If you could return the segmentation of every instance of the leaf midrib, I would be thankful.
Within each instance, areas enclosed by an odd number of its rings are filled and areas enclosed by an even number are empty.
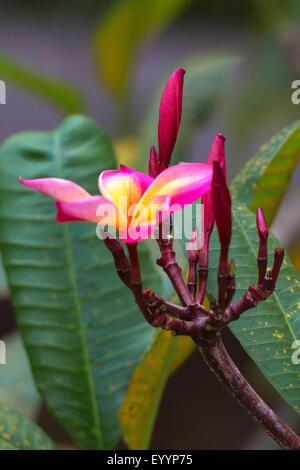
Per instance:
[[[75,310],[78,326],[79,324],[79,333],[87,376],[90,396],[90,400],[92,408],[92,414],[94,421],[97,434],[97,442],[100,449],[103,449],[103,438],[101,430],[99,413],[96,398],[95,399],[96,390],[90,366],[88,349],[86,341],[86,337],[84,333],[85,329],[82,319],[82,312],[77,291],[77,280],[75,274],[72,251],[71,249],[68,223],[62,224],[66,248],[68,265],[68,269],[71,283],[73,287],[71,290],[74,301]],[[54,137],[54,156],[56,164],[57,173],[59,177],[63,178],[61,153],[60,151],[59,132],[54,132],[53,139]]]
[[[249,238],[247,234],[235,213],[233,209],[232,213],[233,217],[240,229],[240,230],[244,236],[247,243],[255,259],[256,259],[257,255]],[[294,332],[287,318],[284,310],[277,294],[275,290],[272,295],[272,296],[276,301],[280,310],[282,313],[285,321],[287,325],[293,339],[296,340],[296,337]]]

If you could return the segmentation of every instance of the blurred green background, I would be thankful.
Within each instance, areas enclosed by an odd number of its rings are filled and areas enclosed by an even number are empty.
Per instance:
[[[283,127],[299,117],[300,106],[291,103],[292,81],[300,78],[300,3],[292,0],[215,1],[179,0],[82,0],[48,1],[2,0],[0,19],[0,78],[7,83],[6,105],[0,105],[1,120],[0,141],[13,133],[30,129],[44,130],[56,127],[65,115],[80,112],[90,115],[106,129],[114,141],[119,160],[136,168],[146,169],[151,144],[156,144],[159,98],[168,76],[174,69],[182,66],[186,68],[182,124],[173,161],[205,161],[215,134],[221,131],[226,137],[226,152],[229,178],[233,176],[259,147]],[[192,356],[171,379],[162,403],[153,438],[152,448],[233,448],[274,448],[274,444],[225,393],[196,355]],[[11,394],[11,404],[24,410],[24,406],[57,441],[67,447],[72,446],[67,437],[44,409],[36,405],[36,398],[26,386],[28,364],[16,358],[12,376],[0,378],[7,383],[5,401],[18,382],[22,384],[22,394]],[[273,225],[273,230],[284,246],[288,248],[300,273],[299,168],[295,173],[291,186]],[[275,397],[274,407],[294,426],[297,419],[266,382],[228,332],[226,340],[236,360],[266,399],[270,401]],[[14,319],[4,277],[0,272],[1,318],[0,337],[14,330]],[[14,334],[10,342],[13,358],[25,355]],[[178,410],[178,396],[187,403]],[[210,410],[209,403],[214,403],[214,416]],[[233,431],[228,434],[228,424]]]

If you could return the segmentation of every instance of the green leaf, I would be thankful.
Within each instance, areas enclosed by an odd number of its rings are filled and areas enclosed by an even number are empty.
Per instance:
[[[239,320],[230,324],[230,328],[240,341],[242,345],[277,391],[285,398],[296,411],[300,412],[300,364],[293,364],[292,355],[295,351],[292,347],[294,341],[300,338],[300,305],[299,301],[300,287],[299,279],[293,265],[286,254],[277,284],[277,291],[267,300],[259,303],[257,307],[242,314]],[[237,285],[235,299],[241,297],[251,283],[256,283],[258,274],[256,261],[258,246],[258,239],[256,227],[256,216],[243,204],[235,203],[233,209],[233,231],[230,254],[235,259],[236,267],[236,279]],[[219,246],[217,231],[214,230],[210,246],[210,261],[208,285],[207,290],[216,294],[216,286]],[[268,259],[271,266],[273,258],[273,249],[281,245],[271,232],[268,244]]]
[[[63,80],[52,77],[25,65],[19,63],[12,59],[0,54],[0,76],[2,80],[7,81],[7,83],[14,85],[43,99],[50,103],[54,107],[67,114],[81,112],[83,109],[83,100],[79,91],[75,86]]]
[[[7,406],[0,405],[0,450],[58,450],[58,447],[53,442],[38,426],[16,411],[7,407]]]
[[[35,386],[26,352],[19,332],[15,332],[3,338],[6,348],[6,364],[0,366],[0,403],[4,403],[8,406],[20,412],[30,418],[34,418],[38,410],[40,403],[40,398]]]
[[[181,61],[173,66],[169,73],[162,82],[151,101],[151,105],[142,124],[140,135],[140,139],[143,144],[145,154],[142,160],[144,163],[148,161],[149,155],[149,149],[152,144],[156,145],[159,107],[160,98],[168,78],[172,71],[180,65],[185,68],[186,72],[184,79],[182,120],[176,145],[173,153],[172,160],[173,164],[185,160],[186,156],[187,147],[193,134],[199,125],[205,121],[215,110],[218,103],[222,95],[226,90],[226,82],[237,66],[239,62],[239,57],[234,53],[222,51],[190,57]]]
[[[173,337],[170,332],[162,330],[154,335],[154,342],[142,361],[137,367],[134,373],[120,413],[121,424],[124,438],[131,449],[138,450],[146,450],[149,446],[152,432],[161,397],[168,378],[173,371],[187,358],[194,348],[194,344],[190,338],[186,337]]]
[[[270,225],[274,218],[282,200],[288,188],[293,173],[299,160],[300,150],[299,142],[300,136],[300,119],[285,128],[271,138],[269,142],[261,146],[260,150],[246,164],[234,179],[230,187],[232,195],[235,198],[246,204],[251,210],[256,211],[258,206],[263,207],[267,221]]]
[[[125,0],[114,5],[100,22],[95,34],[94,44],[99,74],[110,92],[117,96],[125,92],[130,78],[133,61],[136,52],[142,41],[152,35],[157,34],[160,30],[168,25],[177,18],[180,14],[189,4],[191,0],[153,0],[150,2],[147,0]]]
[[[87,449],[112,448],[120,436],[118,413],[134,368],[142,357],[153,331],[145,322],[135,304],[131,293],[120,281],[113,266],[111,255],[96,237],[94,224],[78,222],[67,224],[58,224],[55,219],[55,206],[52,199],[29,189],[17,183],[18,173],[24,178],[35,178],[49,176],[71,179],[80,184],[92,194],[98,194],[97,179],[100,171],[116,166],[111,143],[101,128],[88,118],[77,116],[65,120],[58,129],[52,132],[36,132],[22,133],[12,137],[3,144],[0,151],[0,216],[1,224],[0,243],[14,307],[17,313],[17,319],[29,357],[37,387],[49,408],[78,444]],[[141,263],[145,269],[144,281],[157,289],[160,284],[148,256],[147,244],[140,245]]]

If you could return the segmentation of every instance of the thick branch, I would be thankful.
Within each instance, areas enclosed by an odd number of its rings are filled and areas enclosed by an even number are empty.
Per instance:
[[[259,396],[248,383],[236,366],[230,357],[222,342],[220,334],[212,342],[196,337],[194,340],[202,356],[209,367],[229,390],[241,405],[245,407],[252,417],[256,419],[266,431],[282,448],[292,450],[300,450],[300,439],[276,414]]]

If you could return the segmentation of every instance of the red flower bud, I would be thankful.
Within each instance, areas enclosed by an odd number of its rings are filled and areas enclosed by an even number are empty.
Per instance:
[[[224,146],[225,138],[220,132],[215,138],[206,161],[207,164],[213,164],[213,160],[218,160],[226,178],[225,152]],[[202,197],[202,204],[204,204],[204,218],[203,222],[204,226],[204,237],[209,239],[212,232],[215,221],[215,217],[214,212],[212,198],[212,194],[213,193],[209,192]]]
[[[281,267],[284,257],[284,249],[282,248],[276,248],[274,251],[274,262],[272,272],[272,282],[270,288],[271,290],[274,289],[276,284],[277,280]]]
[[[230,243],[232,230],[231,198],[224,173],[222,169],[218,160],[213,160],[213,165],[212,198],[214,212],[221,245],[228,247]]]
[[[258,207],[257,212],[256,218],[257,228],[258,233],[259,237],[267,238],[269,233],[269,231],[266,220],[264,214],[263,209],[260,207]]]
[[[174,148],[180,124],[182,111],[182,101],[183,79],[185,72],[184,68],[180,68],[171,75],[162,94],[159,111],[158,136],[159,158],[160,163],[165,170],[168,167],[171,159],[172,152]]]

